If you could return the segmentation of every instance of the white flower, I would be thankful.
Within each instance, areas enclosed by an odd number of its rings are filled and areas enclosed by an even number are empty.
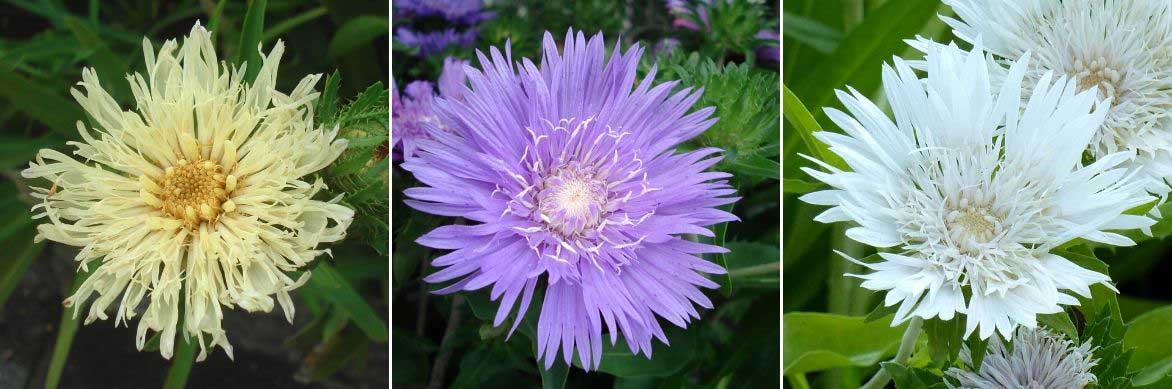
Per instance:
[[[1058,334],[1042,329],[1018,329],[1014,337],[1010,351],[999,338],[989,340],[988,348],[980,366],[973,366],[970,350],[965,345],[960,353],[960,358],[966,369],[951,368],[946,371],[946,375],[959,381],[959,387],[946,380],[947,386],[971,389],[1007,388],[1044,389],[1070,389],[1083,388],[1097,380],[1090,370],[1098,362],[1092,358],[1092,350],[1089,343],[1077,345]]]
[[[903,59],[883,68],[884,91],[894,113],[895,122],[857,91],[837,92],[848,113],[826,108],[827,116],[846,133],[819,132],[815,135],[851,167],[847,172],[816,160],[827,172],[803,168],[810,175],[834,188],[803,195],[802,201],[832,207],[815,218],[818,222],[856,222],[846,233],[853,240],[879,248],[897,248],[897,252],[881,252],[882,261],[862,265],[874,271],[860,276],[864,288],[886,292],[885,306],[900,304],[893,325],[913,317],[951,319],[955,313],[967,314],[966,336],[979,327],[980,338],[988,338],[996,329],[1008,338],[1016,326],[1035,327],[1035,315],[1061,312],[1061,305],[1078,305],[1071,293],[1089,297],[1089,285],[1100,283],[1111,287],[1108,276],[1081,267],[1048,251],[1075,238],[1119,246],[1132,245],[1133,240],[1107,230],[1145,228],[1155,221],[1123,212],[1153,200],[1143,189],[1145,180],[1118,166],[1133,155],[1129,150],[1108,155],[1088,166],[1080,165],[1081,155],[1107,111],[1103,107],[1092,111],[1094,91],[1077,93],[1076,81],[1042,75],[1023,109],[1021,86],[1029,59],[1024,56],[1007,70],[989,60],[979,47],[967,53],[954,46],[934,45],[921,65],[928,73],[922,80]],[[995,71],[1004,82],[990,81]]]
[[[346,140],[335,140],[336,129],[328,131],[313,128],[312,103],[319,94],[312,89],[320,75],[306,76],[289,95],[274,89],[283,44],[279,42],[265,58],[252,85],[242,82],[243,72],[218,61],[208,32],[197,23],[181,46],[169,39],[156,54],[150,42],[144,39],[146,75],[127,76],[135,99],[134,110],[124,111],[101,86],[93,69],[84,70],[81,90],[73,89],[72,94],[93,119],[95,129],[76,124],[84,141],[71,142],[76,158],[51,149],[41,150],[22,176],[46,179],[52,188],[35,188],[34,196],[43,201],[34,207],[35,217],[49,219],[38,227],[38,238],[82,247],[76,258],[83,270],[99,266],[64,304],[79,307],[96,293],[85,323],[107,318],[107,308],[117,300],[115,324],[131,321],[146,298],[146,306],[137,327],[137,347],[142,350],[148,330],[161,332],[160,353],[168,359],[172,354],[178,323],[182,315],[184,337],[195,337],[200,345],[199,360],[206,358],[206,347],[220,345],[231,358],[233,352],[221,326],[222,307],[269,312],[274,306],[274,294],[290,323],[294,312],[289,293],[309,279],[308,271],[295,279],[290,276],[325,251],[318,244],[342,239],[354,213],[334,200],[324,201],[312,199],[325,186],[320,179],[305,182],[306,176],[332,163],[346,147]]]
[[[1111,99],[1105,121],[1088,147],[1091,157],[1098,159],[1122,150],[1134,151],[1138,154],[1129,164],[1143,168],[1144,174],[1154,178],[1147,189],[1164,198],[1172,188],[1165,182],[1172,177],[1172,96],[1172,2],[1141,0],[946,0],[960,19],[944,18],[958,37],[974,44],[979,41],[989,51],[1005,59],[1013,60],[1028,52],[1033,54],[1026,84],[1029,89],[1047,72],[1076,78],[1080,90],[1098,87],[1100,99]]]

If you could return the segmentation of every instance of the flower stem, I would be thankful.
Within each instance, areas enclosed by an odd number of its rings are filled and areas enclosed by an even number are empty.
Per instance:
[[[902,338],[901,343],[896,355],[891,361],[901,364],[905,364],[910,357],[922,326],[923,319],[919,317],[913,317],[906,330]],[[879,389],[884,387],[888,381],[892,378],[886,370],[880,367],[877,373],[867,382],[860,389]]]
[[[780,263],[776,262],[769,263],[737,269],[731,271],[727,274],[731,278],[736,278],[752,276],[764,274],[772,274],[777,275],[780,271]]]

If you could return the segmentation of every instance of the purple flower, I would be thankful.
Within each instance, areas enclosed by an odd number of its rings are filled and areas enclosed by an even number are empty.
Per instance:
[[[660,40],[652,47],[652,53],[657,55],[670,52],[677,49],[680,45],[680,41],[675,38],[668,37]]]
[[[760,40],[769,41],[769,43],[763,44],[755,48],[755,53],[758,59],[766,60],[774,62],[779,62],[780,60],[779,43],[780,37],[776,30],[760,30],[755,37]]]
[[[444,61],[443,68],[441,73],[437,80],[438,88],[442,97],[453,99],[462,99],[466,83],[466,77],[464,69],[469,63],[466,61],[452,57],[447,57]]]
[[[448,131],[448,126],[441,122],[434,109],[436,94],[431,82],[425,81],[415,81],[408,84],[404,92],[405,96],[401,96],[396,86],[392,83],[392,128],[391,143],[393,151],[392,159],[396,160],[414,155],[421,139],[431,139],[430,133],[434,131]],[[468,61],[447,57],[444,62],[444,68],[437,81],[441,97],[449,99],[461,99],[465,81],[464,68]]]
[[[526,312],[537,288],[544,290],[537,327],[538,357],[550,368],[561,349],[563,360],[570,363],[575,350],[585,369],[597,369],[601,360],[604,323],[613,345],[620,333],[631,351],[651,357],[653,337],[668,343],[658,317],[682,328],[700,316],[695,306],[713,308],[701,289],[719,286],[700,273],[723,274],[726,269],[700,258],[700,254],[726,252],[725,248],[684,239],[681,234],[714,235],[707,227],[738,218],[717,208],[737,200],[724,172],[705,171],[722,159],[715,147],[677,153],[676,146],[708,129],[716,120],[711,107],[690,111],[703,92],[687,88],[674,92],[677,81],[652,86],[656,69],[636,83],[636,68],[644,50],[637,45],[622,53],[617,46],[608,58],[601,33],[589,38],[569,30],[561,53],[552,35],[545,33],[542,60],[513,62],[508,43],[503,53],[494,47],[488,56],[478,52],[481,68],[465,67],[469,85],[463,89],[463,100],[436,99],[436,113],[452,128],[419,143],[419,150],[401,165],[425,186],[407,189],[407,205],[426,213],[464,218],[468,222],[439,227],[416,241],[424,246],[451,251],[431,262],[442,269],[424,278],[430,283],[455,282],[435,293],[477,290],[491,286],[490,298],[500,302],[493,325],[500,325],[520,301],[510,335]]]
[[[438,31],[420,32],[404,27],[396,30],[395,39],[402,44],[409,47],[418,47],[420,50],[419,55],[424,57],[441,52],[450,45],[465,46],[472,46],[475,42],[478,35],[478,29],[474,27],[461,31],[451,28]]]
[[[416,17],[439,17],[453,23],[472,25],[496,16],[493,12],[484,10],[483,0],[399,0],[394,3],[396,16],[409,18]]]

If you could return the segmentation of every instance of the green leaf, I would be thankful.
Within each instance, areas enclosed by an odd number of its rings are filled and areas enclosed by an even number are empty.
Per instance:
[[[81,47],[86,48],[90,53],[87,60],[97,73],[104,89],[110,93],[117,100],[128,97],[128,87],[124,79],[128,69],[126,61],[114,53],[102,40],[89,22],[80,18],[70,16],[65,18],[65,23],[76,38]]]
[[[56,136],[44,136],[36,138],[30,138],[13,136],[6,134],[0,134],[0,168],[17,167],[21,167],[25,166],[34,159],[39,150],[64,143],[64,140]]]
[[[1098,361],[1091,371],[1098,379],[1098,387],[1103,389],[1126,388],[1131,387],[1128,365],[1134,350],[1124,343],[1124,337],[1129,327],[1119,321],[1117,304],[1113,300],[1109,300],[1094,314],[1083,311],[1088,324],[1085,328],[1082,336],[1094,351],[1095,356]]]
[[[540,361],[537,361],[537,371],[541,377],[542,385],[542,389],[561,389],[565,387],[569,371],[569,366],[563,363],[554,363],[548,370],[544,368]],[[535,349],[538,343],[533,342]]]
[[[799,374],[843,367],[862,367],[875,365],[883,358],[894,354],[898,347],[906,324],[891,328],[886,321],[864,323],[863,318],[832,314],[812,312],[795,312],[784,314],[783,355],[785,375]]]
[[[925,320],[923,329],[927,337],[929,353],[936,367],[945,367],[951,364],[955,360],[961,349],[964,339],[964,321],[962,316],[958,316],[946,321],[938,319]]]
[[[970,352],[970,359],[972,362],[972,366],[980,366],[988,350],[988,341],[993,338],[982,339],[978,334],[974,333],[969,338],[964,341]],[[999,337],[1000,335],[995,333],[993,337]]]
[[[13,72],[11,68],[0,63],[0,98],[6,99],[8,105],[25,114],[68,139],[74,139],[79,136],[76,129],[75,123],[83,118],[84,114],[77,104],[48,89]]]
[[[1141,371],[1143,377],[1136,376],[1137,385],[1149,384],[1160,378],[1172,374],[1172,355],[1172,337],[1168,336],[1169,329],[1172,329],[1172,306],[1166,306],[1141,315],[1129,323],[1123,340],[1126,347],[1134,347],[1134,351],[1127,370],[1131,372]]]
[[[242,28],[234,62],[238,65],[245,63],[249,64],[244,79],[250,82],[254,80],[262,65],[260,50],[260,44],[264,28],[264,19],[267,0],[249,0]]]
[[[175,348],[170,367],[166,376],[163,386],[164,389],[181,389],[185,387],[193,366],[196,347],[193,343],[194,339],[187,339],[186,336],[179,336],[175,343]]]
[[[336,70],[327,76],[320,96],[315,107],[315,115],[319,121],[328,122],[336,121],[334,117],[338,111],[339,102],[338,93],[340,87],[341,77],[339,72]]]
[[[1067,312],[1059,312],[1059,313],[1040,315],[1037,318],[1038,322],[1049,328],[1057,331],[1066,335],[1069,339],[1077,341],[1079,338],[1078,332],[1072,320]]]
[[[733,172],[738,174],[776,180],[780,178],[780,165],[778,162],[762,156],[745,156],[734,159],[728,163]]]
[[[880,367],[888,372],[891,376],[896,388],[901,389],[926,389],[930,386],[921,378],[921,374],[917,374],[914,370],[894,362],[883,362]]]
[[[305,367],[308,371],[310,377],[315,380],[323,380],[335,374],[349,363],[360,357],[366,350],[369,344],[362,331],[347,326],[328,337],[320,347],[315,349],[306,357]]]
[[[7,251],[14,254],[13,256],[0,260],[0,314],[3,314],[6,301],[18,284],[34,259],[38,257],[44,246],[43,243],[34,243],[33,238],[37,232],[34,228],[24,228],[23,230],[8,237],[0,236],[0,245]],[[0,215],[7,214],[0,209]]]
[[[903,40],[911,38],[935,17],[939,4],[939,0],[888,0],[869,13],[862,23],[850,30],[829,56],[810,74],[803,76],[794,87],[794,91],[805,99],[810,106],[819,107],[827,105],[835,90],[849,84],[865,94],[878,87],[881,65],[893,56],[901,53],[907,47]]]
[[[731,241],[724,246],[731,251],[725,254],[728,276],[732,282],[743,288],[779,288],[780,266],[780,253],[776,246],[758,242],[747,242]]]
[[[813,137],[815,132],[821,131],[821,127],[800,99],[787,87],[783,84],[783,109],[786,120],[791,124],[806,146],[817,158],[833,166],[840,168],[846,168],[845,162],[838,156],[830,151],[827,145]]]
[[[821,183],[810,182],[799,179],[785,178],[783,181],[783,193],[790,194],[803,194],[819,190],[825,186]]]
[[[59,328],[50,361],[49,367],[46,374],[45,389],[53,389],[58,386],[79,324],[80,318],[74,316],[75,312],[82,310],[80,301],[75,306],[64,308],[60,322]],[[100,265],[99,263],[87,272],[79,270],[76,274],[71,284],[68,295],[72,295]]]
[[[783,14],[784,22],[782,26],[782,33],[784,37],[792,38],[812,48],[821,53],[828,54],[832,52],[843,37],[843,33],[825,25],[815,20],[798,15],[785,12]]]
[[[671,343],[670,347],[657,341],[653,342],[652,358],[648,358],[644,355],[631,353],[625,342],[620,341],[613,345],[607,341],[603,341],[603,355],[598,371],[625,378],[646,377],[666,377],[677,373],[697,357],[700,339],[698,328],[681,329],[670,325],[665,331],[667,338]],[[581,367],[581,363],[576,357],[574,361],[575,366]],[[605,340],[609,335],[603,334]]]
[[[386,325],[376,312],[340,274],[330,265],[323,261],[318,264],[306,286],[317,289],[320,295],[326,298],[338,308],[343,310],[353,319],[353,323],[361,329],[371,340],[380,342],[388,340],[388,331]]]
[[[281,21],[264,32],[262,42],[269,42],[277,38],[284,33],[293,29],[312,20],[325,15],[329,12],[327,6],[320,6],[297,14]]]
[[[507,349],[497,342],[481,343],[471,350],[463,354],[460,360],[459,369],[455,378],[450,387],[454,389],[473,388],[480,388],[492,385],[487,385],[495,377],[508,371],[523,368],[517,365],[515,359],[510,357]]]
[[[389,33],[388,19],[384,16],[362,15],[347,21],[338,28],[330,42],[327,49],[327,58],[334,60],[358,48],[368,44],[378,37]]]

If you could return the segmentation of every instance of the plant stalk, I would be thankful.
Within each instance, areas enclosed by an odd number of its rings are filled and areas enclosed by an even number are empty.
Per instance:
[[[917,339],[923,323],[923,319],[919,317],[913,317],[908,326],[902,338],[901,343],[896,355],[891,361],[901,364],[905,364],[912,354]],[[860,387],[862,389],[881,389],[892,379],[891,375],[884,369],[881,366],[878,371],[870,380]]]

